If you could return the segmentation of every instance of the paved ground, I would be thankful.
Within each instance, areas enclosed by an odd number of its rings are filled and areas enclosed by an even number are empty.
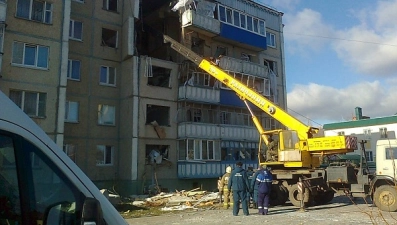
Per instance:
[[[356,200],[354,205],[351,200],[344,196],[334,198],[330,204],[308,208],[303,213],[300,209],[290,205],[279,207],[274,207],[270,209],[269,216],[258,215],[256,209],[250,209],[250,216],[244,216],[241,210],[238,216],[233,216],[231,210],[213,209],[199,209],[195,211],[183,211],[170,213],[160,216],[135,218],[127,220],[129,224],[151,225],[152,224],[170,225],[189,224],[199,224],[203,225],[210,224],[226,224],[230,225],[239,224],[260,224],[264,223],[281,224],[294,224],[301,225],[305,224],[316,225],[352,224],[350,225],[371,224],[382,225],[397,224],[397,212],[392,213],[379,211],[376,207],[369,203],[367,203],[362,199]]]

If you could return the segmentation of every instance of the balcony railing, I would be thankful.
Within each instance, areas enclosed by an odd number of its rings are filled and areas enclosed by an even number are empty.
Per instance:
[[[186,10],[182,15],[182,27],[187,27],[198,32],[202,32],[211,37],[218,35],[219,35],[220,31],[220,21],[209,16],[199,14],[192,10]]]
[[[247,74],[260,77],[268,78],[268,70],[267,66],[243,60],[225,56],[224,56],[220,58],[220,60],[219,65],[222,69],[235,72]]]
[[[209,103],[219,103],[220,99],[220,93],[219,95],[220,90],[218,89],[213,88],[209,87],[204,88],[199,86],[195,87],[197,86],[184,85],[179,87],[178,95],[178,99],[182,100],[183,99],[194,101],[204,102]]]

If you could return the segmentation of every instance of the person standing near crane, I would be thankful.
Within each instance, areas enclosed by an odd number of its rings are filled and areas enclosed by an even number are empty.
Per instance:
[[[229,192],[228,185],[230,180],[230,176],[232,171],[232,169],[229,165],[226,169],[225,173],[222,177],[220,181],[219,187],[219,191],[222,196],[223,193],[223,205],[224,209],[228,209],[231,206],[233,206],[233,194],[230,190]]]
[[[234,201],[233,210],[233,216],[237,216],[239,212],[240,203],[238,202],[241,201],[244,215],[248,216],[249,214],[247,200],[247,193],[249,190],[249,186],[248,177],[246,172],[242,167],[242,162],[236,162],[236,167],[232,172],[230,176],[229,184],[228,185],[228,189],[229,191],[233,190],[233,203]]]
[[[256,184],[258,192],[258,197],[257,195],[258,203],[258,208],[259,214],[263,215],[267,215],[268,211],[270,196],[272,185],[272,181],[273,181],[271,172],[268,170],[266,166],[261,165],[258,174],[256,178]]]

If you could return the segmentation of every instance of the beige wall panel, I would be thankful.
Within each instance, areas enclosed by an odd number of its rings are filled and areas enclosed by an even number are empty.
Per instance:
[[[62,1],[57,1],[53,2],[52,24],[44,24],[42,23],[15,17],[16,13],[16,1],[10,1],[7,5],[7,30],[18,32],[21,32],[27,35],[31,34],[35,35],[40,34],[40,36],[48,38],[60,39],[61,38],[63,11],[62,13],[63,8]],[[30,28],[34,27],[34,29]]]
[[[21,82],[37,83],[57,86],[59,83],[60,51],[60,43],[58,42],[50,41],[27,36],[16,35],[8,33],[4,41],[4,48],[3,63],[2,74],[4,79],[8,79],[17,80]],[[12,49],[14,40],[15,41],[26,43],[30,43],[49,47],[49,52],[48,69],[38,69],[24,66],[24,65],[11,64],[12,60]]]
[[[84,3],[79,2],[71,0],[71,13],[75,15],[76,14],[82,15],[86,17],[90,17],[92,14],[92,12],[93,2],[96,2],[94,1],[84,1]]]

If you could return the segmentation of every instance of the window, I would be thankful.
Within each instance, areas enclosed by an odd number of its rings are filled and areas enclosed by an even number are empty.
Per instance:
[[[241,59],[244,61],[251,62],[252,60],[252,56],[246,53],[241,53]]]
[[[258,143],[245,142],[227,141],[222,141],[221,144],[221,159],[224,161],[242,161],[247,163],[258,160],[257,159],[257,155]]]
[[[246,16],[242,14],[240,14],[240,27],[245,28],[246,28]]]
[[[253,31],[252,17],[251,16],[247,16],[247,28],[249,31]]]
[[[240,13],[236,11],[233,11],[233,15],[234,23],[235,26],[240,26]]]
[[[345,134],[345,132],[343,131],[337,132],[337,135],[340,136],[344,136]]]
[[[52,17],[53,5],[50,3],[44,1],[32,0],[18,0],[17,7],[16,16],[22,18],[26,19],[40,22],[48,24],[52,24]]]
[[[59,212],[58,208],[64,210],[61,214],[57,213],[53,213],[49,216],[46,224],[58,224],[62,221],[68,224],[73,223],[81,218],[81,211],[83,204],[84,196],[60,170],[58,165],[56,165],[36,146],[32,144],[31,140],[24,139],[20,136],[6,132],[0,130],[0,185],[1,213],[1,224],[24,224],[25,221],[33,222],[29,224],[43,224],[43,218],[47,215],[45,211],[52,208],[55,211]]]
[[[66,144],[63,146],[63,150],[67,156],[69,156],[70,159],[74,162],[76,162],[76,146],[72,144]]]
[[[25,91],[15,90],[11,90],[10,93],[10,99],[17,105],[28,115],[32,117],[45,117],[46,98],[46,94],[44,93],[31,92]]]
[[[221,6],[219,6],[219,19],[224,22],[226,22],[226,16],[225,7]]]
[[[193,72],[192,74],[193,84],[196,86],[209,86],[210,84],[210,78],[211,78],[209,74],[200,72]]]
[[[98,105],[98,124],[103,125],[115,125],[115,108],[114,106],[104,105]]]
[[[70,20],[69,36],[71,39],[78,40],[82,40],[82,32],[83,26],[82,22],[73,20]]]
[[[232,113],[228,112],[223,111],[222,113],[221,111],[221,124],[232,124],[231,118],[231,114]]]
[[[222,56],[226,56],[228,55],[228,51],[227,47],[221,46],[217,46],[216,53],[215,52],[215,57],[218,57],[222,55]]]
[[[253,21],[253,29],[255,33],[259,33],[259,28],[258,19],[254,18]]]
[[[266,36],[267,46],[272,47],[274,47],[275,49],[276,45],[275,35],[269,32],[266,32]]]
[[[117,31],[104,28],[102,28],[102,41],[101,45],[113,48],[117,48],[118,40],[118,33]]]
[[[12,63],[15,64],[27,66],[32,67],[43,68],[47,69],[48,65],[49,47],[37,45],[18,42],[14,42],[13,45],[13,50]]]
[[[72,0],[80,3],[84,3],[84,0]]]
[[[3,52],[3,48],[4,32],[4,24],[0,24],[0,56]]]
[[[75,80],[79,81],[80,79],[80,74],[81,62],[77,60],[69,59],[68,61],[68,65],[67,78],[71,80]]]
[[[211,140],[210,140],[188,139],[187,140],[183,140],[179,141],[178,145],[179,147],[179,159],[182,160],[219,160],[219,150],[217,153],[215,146],[215,141]]]
[[[381,139],[387,139],[388,137],[387,132],[387,128],[385,127],[381,128],[379,128],[380,136]]]
[[[97,145],[96,166],[97,165],[113,165],[113,154],[114,148],[113,146],[103,145]]]
[[[230,24],[234,23],[232,21],[232,10],[230,9],[226,9],[226,22],[230,23]]]
[[[66,101],[65,112],[65,121],[70,122],[78,122],[79,112],[79,103],[77,102],[70,101]]]
[[[116,86],[116,69],[112,67],[102,66],[101,65],[100,74],[100,84],[114,86]]]
[[[170,147],[169,145],[146,145],[146,152],[145,150],[146,156],[146,164],[154,164],[152,163],[161,164],[168,164],[169,166],[169,162],[166,161],[164,161],[168,159],[168,154]]]
[[[385,149],[386,153],[386,159],[389,160],[393,160],[397,159],[397,148],[393,147],[394,148],[387,148]]]
[[[150,77],[148,77],[148,85],[163,87],[170,87],[170,83],[171,69],[161,67],[153,66],[152,67],[152,76]]]
[[[118,0],[103,0],[103,8],[106,10],[117,12],[118,4]]]
[[[146,124],[151,124],[156,123],[160,126],[169,126],[170,124],[170,108],[165,106],[162,106],[147,104],[146,111]]]
[[[365,152],[366,158],[366,160],[369,161],[374,161],[373,156],[373,152],[371,151],[367,151]]]
[[[260,20],[259,23],[259,34],[263,35],[264,37],[265,33],[265,22]]]
[[[363,130],[364,136],[364,138],[367,140],[371,139],[371,130],[369,129],[365,129]]]

